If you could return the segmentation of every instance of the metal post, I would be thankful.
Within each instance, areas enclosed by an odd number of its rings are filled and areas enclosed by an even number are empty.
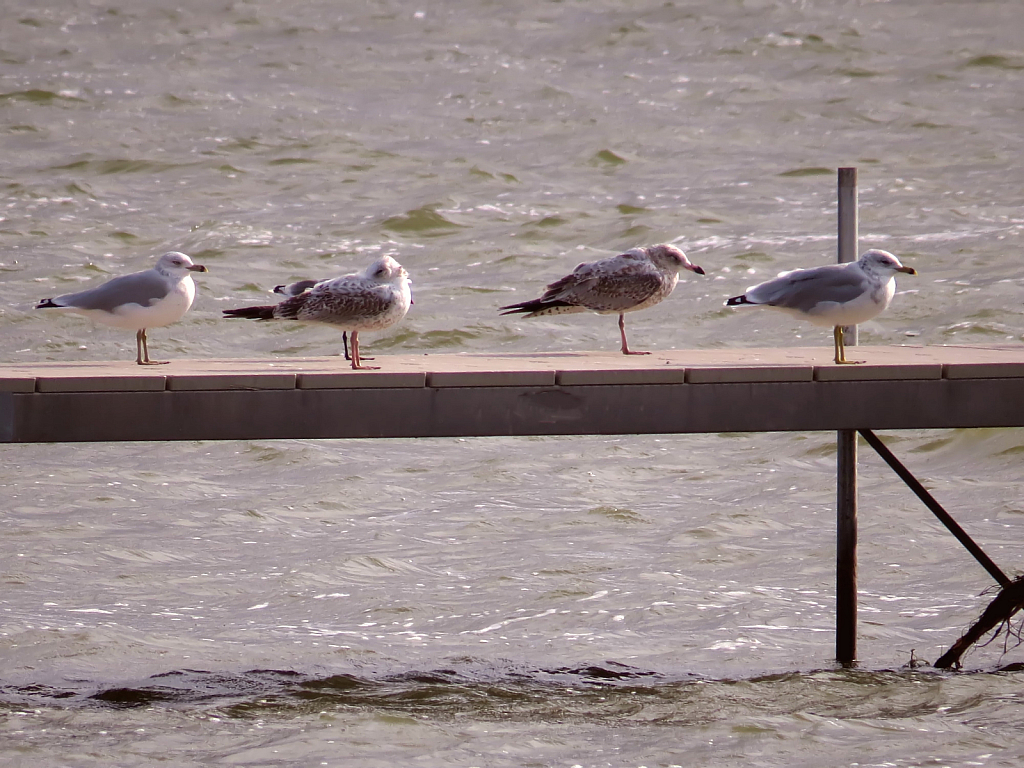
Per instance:
[[[857,608],[857,432],[853,430],[840,430],[837,434],[837,560],[836,583],[836,657],[838,662],[845,665],[852,664],[856,658]]]
[[[852,429],[837,430],[837,561],[836,584],[836,657],[839,664],[850,665],[856,660],[857,605],[857,431]],[[856,260],[858,252],[857,168],[839,168],[838,173],[838,261],[842,263]],[[843,329],[845,344],[852,346],[857,345],[857,330],[854,326]]]
[[[857,172],[857,168],[838,168],[838,262],[843,263],[857,260],[859,256],[858,242],[859,238]],[[858,342],[858,333],[857,326],[843,326],[844,339],[846,346],[856,346]]]

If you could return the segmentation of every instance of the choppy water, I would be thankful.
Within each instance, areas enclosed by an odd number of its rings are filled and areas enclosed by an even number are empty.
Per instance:
[[[616,349],[614,318],[586,316],[525,321],[498,317],[494,307],[529,296],[578,262],[642,243],[677,241],[705,270],[658,307],[628,319],[635,348],[828,344],[828,335],[779,316],[726,312],[722,299],[777,271],[834,259],[835,166],[860,168],[862,243],[892,250],[922,274],[905,280],[891,310],[860,329],[863,343],[1019,343],[1024,336],[1022,22],[1016,0],[985,2],[431,2],[43,3],[7,0],[0,25],[1,359],[8,361],[131,358],[132,335],[32,311],[34,300],[150,263],[156,253],[179,248],[206,264],[195,308],[182,323],[149,335],[159,358],[336,354],[340,340],[331,329],[225,323],[219,312],[290,278],[342,274],[388,251],[413,273],[416,306],[398,329],[366,339],[367,352]],[[1,449],[0,763],[25,766],[282,765],[1019,765],[1022,651],[1000,640],[971,654],[959,675],[908,666],[912,655],[932,662],[979,612],[990,580],[866,448],[861,458],[861,667],[833,667],[834,437],[820,434],[555,439],[14,446]],[[888,434],[889,443],[1006,571],[1022,568],[1021,430]]]

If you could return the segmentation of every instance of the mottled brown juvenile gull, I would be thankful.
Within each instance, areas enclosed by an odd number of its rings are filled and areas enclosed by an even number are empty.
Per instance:
[[[309,290],[324,280],[317,280],[307,279],[288,284],[278,285],[274,287],[273,292],[287,296],[296,296]],[[343,336],[342,334],[344,357],[346,361],[352,360],[349,353],[347,332],[343,331]],[[363,360],[371,360],[374,358],[366,357],[362,357]]]
[[[195,286],[190,272],[208,272],[205,266],[194,264],[185,253],[169,252],[162,255],[152,269],[117,277],[94,288],[40,301],[35,308],[58,308],[84,315],[102,324],[123,329],[136,330],[137,352],[137,365],[154,365],[166,362],[151,360],[149,356],[146,329],[165,326],[180,320],[192,305],[195,295]]]
[[[889,305],[895,293],[895,273],[918,274],[913,268],[904,266],[894,255],[884,250],[873,249],[864,252],[858,261],[783,272],[778,277],[747,289],[745,294],[727,299],[726,306],[761,305],[777,308],[821,326],[834,326],[835,363],[844,364],[860,362],[846,360],[842,327],[866,322],[884,311]]]
[[[384,330],[400,321],[406,314],[412,302],[410,284],[406,270],[391,257],[385,256],[377,260],[361,273],[347,275],[324,281],[311,281],[313,286],[296,289],[297,293],[275,305],[223,310],[226,317],[265,320],[284,319],[331,324],[351,333],[351,368],[364,369],[373,367],[362,365],[359,349],[359,331]]]
[[[691,263],[681,249],[671,245],[661,244],[635,248],[613,257],[579,264],[572,273],[547,286],[545,293],[538,299],[501,307],[503,315],[521,313],[528,318],[546,315],[591,311],[600,314],[617,314],[621,340],[621,352],[627,355],[651,353],[630,350],[627,343],[623,313],[640,310],[655,305],[669,296],[677,284],[680,270],[685,269],[701,275],[705,274],[702,268]]]

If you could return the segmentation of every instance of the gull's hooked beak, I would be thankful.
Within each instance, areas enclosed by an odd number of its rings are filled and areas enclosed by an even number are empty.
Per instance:
[[[687,269],[700,275],[704,275],[706,274],[702,267],[692,264],[687,266]]]
[[[914,268],[906,266],[902,266],[898,268],[897,267],[897,271],[911,275],[918,275],[917,271]]]
[[[186,269],[190,270],[188,271],[201,272],[205,273],[209,271],[204,265],[194,264]]]

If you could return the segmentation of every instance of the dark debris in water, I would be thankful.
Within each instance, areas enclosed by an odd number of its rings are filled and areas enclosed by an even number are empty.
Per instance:
[[[615,662],[606,662],[605,666],[591,665],[583,667],[563,668],[552,670],[545,670],[544,674],[574,677],[591,684],[606,684],[611,682],[634,681],[647,678],[656,678],[660,677],[656,672],[645,671]]]
[[[873,716],[883,706],[887,717],[914,716],[923,707],[934,709],[935,688],[949,675],[935,670],[827,670],[777,673],[742,679],[709,679],[690,675],[670,676],[613,661],[549,668],[489,664],[463,658],[446,668],[375,675],[336,674],[319,675],[287,670],[255,670],[234,674],[195,670],[176,670],[131,683],[102,688],[84,681],[62,687],[42,684],[0,685],[0,712],[28,707],[132,709],[137,708],[197,709],[223,717],[244,719],[359,710],[441,719],[471,716],[479,719],[585,721],[625,718],[645,722],[705,723],[750,714],[774,715],[811,710],[823,716]],[[1003,675],[1024,671],[1023,665],[1010,665],[995,671]]]
[[[96,693],[89,697],[92,700],[108,704],[114,708],[131,708],[151,705],[162,702],[170,702],[174,700],[174,691],[155,688],[134,689],[130,688],[113,688]]]
[[[273,706],[284,709],[314,704],[319,708],[354,706],[375,706],[403,710],[464,704],[490,699],[493,703],[548,698],[554,685],[561,691],[572,688],[584,691],[641,683],[656,684],[661,675],[614,662],[596,665],[547,669],[516,669],[484,667],[414,671],[372,677],[338,674],[321,677],[289,670],[252,670],[235,675],[198,670],[179,670],[156,675],[136,685],[120,685],[98,689],[93,685],[62,688],[49,685],[0,685],[0,706],[100,706],[117,709],[159,706],[183,706],[206,705],[226,709],[231,715],[242,716]]]
[[[1004,653],[1008,651],[1011,644],[1016,647],[1024,643],[1024,629],[1020,625],[1014,626],[1012,619],[1024,606],[1024,576],[1020,576],[1002,588],[976,621],[967,630],[935,663],[936,668],[945,669],[959,666],[961,658],[972,646],[980,642],[986,634],[995,629],[994,633],[987,642],[991,643],[1001,636],[1004,638]]]

